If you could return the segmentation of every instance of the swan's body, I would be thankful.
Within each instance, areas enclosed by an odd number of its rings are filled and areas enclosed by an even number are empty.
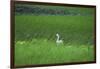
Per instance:
[[[63,40],[61,40],[59,34],[58,33],[56,34],[57,38],[56,43],[57,45],[62,44],[63,44]]]

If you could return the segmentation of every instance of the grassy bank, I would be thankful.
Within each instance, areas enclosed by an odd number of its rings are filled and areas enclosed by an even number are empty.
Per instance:
[[[93,49],[94,43],[94,39],[93,35],[94,37],[93,32],[94,32],[93,28],[94,24],[93,25],[94,20],[93,16],[58,16],[42,16],[24,15],[16,15],[15,18],[15,64],[17,65],[34,64],[45,64],[56,63],[73,62],[91,61],[95,60],[94,59],[94,47]],[[59,33],[61,36],[61,38],[64,42],[64,44],[59,46],[56,45],[56,33]]]
[[[93,49],[94,51],[93,45],[89,46],[91,45],[78,45],[80,46],[76,45],[66,45],[68,44],[64,45],[61,45],[57,46],[56,43],[49,41],[47,41],[43,39],[38,40],[34,39],[33,41],[20,41],[16,42],[16,44],[15,49],[16,47],[15,54],[15,64],[18,65],[23,65],[38,64],[45,64],[58,63],[62,63],[67,62],[65,63],[74,62],[79,62],[92,61],[94,60],[94,56]]]

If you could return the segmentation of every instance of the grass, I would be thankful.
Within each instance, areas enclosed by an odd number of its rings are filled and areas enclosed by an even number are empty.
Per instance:
[[[90,45],[82,45],[78,46],[72,45],[66,45],[68,44],[64,45],[59,45],[58,47],[55,43],[55,42],[50,41],[42,39],[36,40],[38,39],[34,39],[31,41],[17,41],[16,43],[15,50],[16,48],[15,53],[15,65],[26,65],[35,64],[33,65],[38,64],[45,64],[58,63],[62,63],[67,62],[65,63],[76,62],[81,62],[88,61],[92,61],[94,60],[94,56],[93,51],[94,50],[93,45],[89,46]]]
[[[53,40],[55,40],[56,37],[55,36],[56,33],[59,33],[60,34],[62,39],[66,42],[67,42],[71,43],[69,42],[77,43],[77,42],[82,44],[86,44],[87,43],[92,44],[93,42],[94,31],[93,28],[94,24],[93,21],[94,23],[94,18],[91,16],[36,16],[28,15],[24,16],[26,15],[22,15],[20,16],[16,16],[15,19],[16,24],[15,22],[16,27],[15,30],[16,38],[14,39],[19,40],[23,40],[28,39],[30,40],[32,38],[47,38]]]
[[[74,62],[92,61],[94,60],[94,28],[94,17],[92,16],[43,16],[25,15],[16,15],[15,18],[15,65],[21,65],[38,64],[45,64],[58,63],[62,63],[67,62],[65,63]],[[64,43],[64,45],[57,46],[55,42],[56,41],[56,37],[55,34],[58,33],[61,35],[61,39],[63,39]]]

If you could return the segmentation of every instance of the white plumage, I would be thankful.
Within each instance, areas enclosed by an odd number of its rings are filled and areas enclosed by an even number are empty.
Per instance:
[[[60,39],[60,36],[57,32],[56,37],[57,35],[56,44],[58,45],[63,44],[63,40]]]

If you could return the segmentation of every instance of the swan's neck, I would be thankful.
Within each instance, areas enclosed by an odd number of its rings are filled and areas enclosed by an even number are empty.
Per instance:
[[[59,41],[59,36],[57,36],[57,41]]]

